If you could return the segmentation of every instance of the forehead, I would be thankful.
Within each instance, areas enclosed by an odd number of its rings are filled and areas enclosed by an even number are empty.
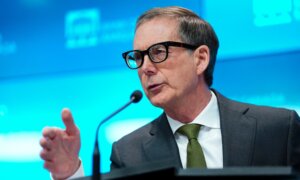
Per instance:
[[[179,40],[178,31],[178,22],[174,19],[176,18],[166,17],[159,17],[145,22],[138,27],[135,34],[134,41],[134,49],[146,49],[150,46],[157,43],[165,41],[174,41]]]

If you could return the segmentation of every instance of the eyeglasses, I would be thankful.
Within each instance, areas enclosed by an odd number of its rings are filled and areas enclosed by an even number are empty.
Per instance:
[[[179,42],[168,41],[166,42],[162,42],[151,45],[148,49],[143,51],[139,50],[133,50],[122,53],[122,57],[123,57],[127,65],[130,69],[136,69],[140,68],[143,64],[145,55],[148,55],[149,59],[154,63],[160,63],[164,61],[168,58],[168,54],[169,46],[182,47],[188,49],[195,50],[198,46],[188,44]]]

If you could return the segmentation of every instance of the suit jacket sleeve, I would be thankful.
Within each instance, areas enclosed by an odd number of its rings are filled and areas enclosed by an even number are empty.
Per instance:
[[[112,150],[110,160],[111,160],[111,164],[110,166],[111,170],[119,168],[123,167],[122,166],[121,160],[120,160],[118,152],[117,144],[115,141],[112,146]]]
[[[295,111],[293,111],[291,112],[290,121],[290,126],[288,144],[288,164],[295,167],[295,168],[300,169],[300,119],[298,115]]]

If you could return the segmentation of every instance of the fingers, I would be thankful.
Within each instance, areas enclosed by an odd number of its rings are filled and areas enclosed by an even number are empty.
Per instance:
[[[60,139],[61,139],[60,134],[62,134],[63,130],[53,127],[52,128],[48,127],[46,127],[42,130],[42,134],[43,136],[40,140],[40,144],[44,151],[45,150],[49,151],[54,148],[52,147],[54,143],[54,141],[56,141]]]
[[[49,170],[51,173],[53,170],[53,163],[50,161],[45,161],[44,164],[44,168]]]
[[[45,160],[44,163],[44,168],[48,170],[52,173],[52,175],[56,173],[57,169],[57,166],[55,162],[51,161],[49,161]]]
[[[62,111],[62,118],[64,123],[66,127],[66,130],[67,134],[71,135],[75,135],[78,134],[78,129],[75,124],[71,113],[69,109],[65,108]]]
[[[43,160],[47,161],[52,162],[54,157],[53,152],[50,150],[44,149],[40,152],[40,156]]]
[[[49,139],[51,138],[47,137],[46,138],[43,132],[44,138],[43,136],[40,140],[40,144],[43,149],[41,150],[40,155],[40,156],[43,160],[52,162],[53,160],[55,151],[51,150],[56,147],[53,147],[53,143],[54,139]],[[48,133],[48,132],[52,132],[54,131],[45,131]],[[51,135],[52,137],[52,133],[49,133],[51,134],[50,137]],[[46,134],[46,136],[48,136],[48,134]],[[53,135],[54,134],[56,133],[53,133]],[[48,129],[50,129],[49,127]]]
[[[51,142],[49,138],[43,138],[40,140],[40,144],[42,147],[43,148],[47,150],[51,150]]]
[[[52,140],[51,140],[47,138],[43,138],[40,140],[40,144],[42,147],[43,148],[40,153],[40,156],[43,160],[51,162],[54,160],[54,153],[55,153],[52,149]]]
[[[42,131],[43,136],[46,138],[52,139],[51,140],[55,138],[57,134],[57,128],[53,128],[45,127]]]

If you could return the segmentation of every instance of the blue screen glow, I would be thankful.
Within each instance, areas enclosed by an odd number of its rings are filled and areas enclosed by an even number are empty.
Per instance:
[[[86,175],[90,175],[92,168],[92,154],[97,125],[104,118],[128,101],[131,93],[137,89],[142,90],[136,71],[129,70],[121,56],[122,52],[132,49],[135,22],[137,17],[146,10],[153,7],[176,5],[183,6],[192,10],[210,22],[218,35],[220,42],[220,49],[215,70],[213,87],[232,99],[245,102],[293,109],[300,113],[300,86],[299,79],[300,55],[300,0],[202,0],[179,0],[169,1],[159,0],[146,3],[142,1],[122,1],[86,0],[68,1],[34,0],[1,0],[0,5],[0,170],[0,179],[49,179],[49,174],[43,167],[43,163],[39,156],[41,148],[39,144],[42,129],[47,126],[53,126],[64,128],[60,115],[62,108],[67,107],[71,109],[76,123],[81,130],[82,146],[80,153]],[[100,129],[101,172],[109,172],[109,159],[112,143],[119,138],[151,121],[161,113],[161,109],[153,107],[145,96],[140,103],[132,105],[113,118]]]

